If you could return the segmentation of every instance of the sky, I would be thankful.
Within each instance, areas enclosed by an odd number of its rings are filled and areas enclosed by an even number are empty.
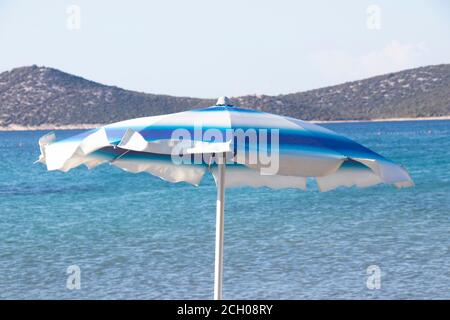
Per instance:
[[[66,0],[14,1],[0,0],[0,72],[32,64],[51,67],[102,83],[150,93],[213,98],[224,95],[233,96],[252,94],[265,94],[274,95],[303,91],[415,67],[450,62],[450,0],[405,0],[389,1],[343,0],[339,1],[259,0],[184,0],[146,1]]]

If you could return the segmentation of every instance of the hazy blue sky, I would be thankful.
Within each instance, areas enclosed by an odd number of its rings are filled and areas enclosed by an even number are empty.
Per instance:
[[[450,62],[450,0],[424,0],[370,1],[360,0],[326,1],[322,0],[306,1],[185,0],[145,1],[88,1],[72,0],[10,1],[0,0],[0,71],[31,64],[50,66],[103,83],[146,92],[205,97],[215,97],[220,95],[271,94],[295,92],[417,66]],[[77,7],[81,11],[78,20]]]

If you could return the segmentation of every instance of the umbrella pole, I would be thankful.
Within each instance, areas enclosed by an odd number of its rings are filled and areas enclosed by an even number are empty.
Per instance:
[[[225,160],[225,153],[220,154],[222,155],[218,155],[218,168],[217,189],[216,212],[216,233],[215,256],[215,266],[214,289],[214,300],[221,300],[222,298],[223,267],[223,255],[224,233],[224,211],[225,189],[225,171],[226,167]]]

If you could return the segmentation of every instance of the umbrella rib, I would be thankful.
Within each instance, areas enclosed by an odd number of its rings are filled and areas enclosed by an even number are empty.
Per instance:
[[[212,160],[215,156],[215,153],[212,153],[209,159],[208,166],[208,170],[211,174],[211,168]]]
[[[118,160],[123,156],[129,152],[131,150],[126,150],[126,151],[122,153],[108,162],[111,164],[116,161]]]

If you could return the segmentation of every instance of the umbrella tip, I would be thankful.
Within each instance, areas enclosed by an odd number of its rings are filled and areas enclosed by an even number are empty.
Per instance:
[[[232,106],[231,100],[227,97],[225,96],[221,96],[223,97],[219,97],[216,103],[217,106]]]

